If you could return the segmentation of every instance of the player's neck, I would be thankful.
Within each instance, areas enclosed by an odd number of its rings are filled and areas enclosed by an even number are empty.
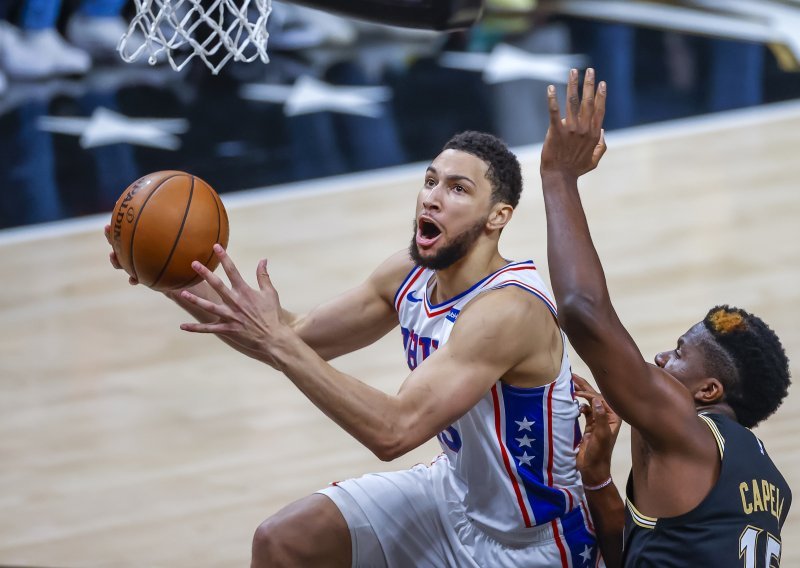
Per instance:
[[[482,251],[476,248],[448,268],[436,271],[435,285],[431,292],[431,300],[435,305],[444,302],[467,290],[477,282],[506,265],[507,261],[501,256],[496,247],[489,251]]]
[[[719,414],[724,415],[733,420],[738,422],[736,415],[732,408],[727,403],[721,402],[719,403],[707,405],[696,404],[696,409],[698,413],[704,412],[702,413]]]

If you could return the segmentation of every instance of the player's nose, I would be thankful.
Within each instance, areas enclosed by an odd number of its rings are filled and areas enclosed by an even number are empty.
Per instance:
[[[657,366],[663,368],[669,360],[669,352],[661,352],[655,355],[654,361]]]
[[[426,187],[423,191],[423,199],[422,201],[424,209],[428,210],[435,209],[439,209],[440,205],[441,189],[441,183],[429,188]]]

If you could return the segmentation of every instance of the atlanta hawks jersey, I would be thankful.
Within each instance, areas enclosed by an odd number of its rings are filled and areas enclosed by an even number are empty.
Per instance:
[[[502,543],[511,540],[524,543],[530,528],[550,524],[556,540],[563,529],[560,518],[573,510],[589,524],[580,477],[576,469],[576,449],[580,439],[578,402],[574,399],[569,361],[564,350],[560,372],[553,382],[537,388],[520,388],[505,384],[499,379],[473,408],[437,436],[450,467],[443,480],[443,498],[461,500],[471,521],[490,536],[495,534]],[[416,267],[409,273],[395,295],[395,307],[398,312],[407,363],[412,370],[446,342],[465,305],[479,294],[512,286],[534,295],[556,316],[555,303],[532,261],[510,263],[480,281],[464,292],[442,303],[431,304],[429,291],[435,279],[435,271]],[[591,565],[587,557],[577,559],[576,566],[594,565],[596,551],[592,549]],[[575,548],[588,556],[589,545]]]
[[[700,414],[717,441],[721,462],[719,477],[709,493],[697,507],[687,513],[672,518],[653,518],[641,514],[634,505],[632,478],[628,481],[626,519],[624,542],[624,565],[637,568],[720,567],[770,568],[779,566],[781,558],[781,530],[788,514],[792,498],[789,486],[769,456],[760,440],[748,429],[722,414]]]

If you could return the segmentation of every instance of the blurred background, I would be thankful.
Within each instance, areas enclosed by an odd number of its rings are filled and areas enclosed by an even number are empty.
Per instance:
[[[253,529],[272,512],[336,479],[429,462],[440,450],[433,440],[390,464],[381,462],[322,414],[283,376],[210,338],[179,332],[186,316],[155,292],[126,284],[124,275],[111,269],[102,228],[121,192],[142,174],[174,168],[201,176],[222,194],[231,225],[230,251],[247,279],[266,254],[284,306],[299,313],[362,281],[378,263],[407,243],[423,166],[457,130],[480,129],[501,135],[519,155],[527,188],[501,245],[507,258],[531,258],[547,274],[544,214],[538,179],[539,145],[547,129],[545,86],[554,82],[562,93],[568,68],[593,66],[610,87],[606,125],[610,149],[599,168],[581,182],[583,199],[617,310],[647,359],[667,348],[714,303],[740,304],[765,318],[780,336],[799,376],[800,241],[797,152],[800,147],[800,0],[547,0],[488,0],[481,20],[465,32],[438,33],[370,24],[275,1],[268,21],[270,62],[228,63],[215,75],[196,57],[176,73],[163,56],[124,64],[115,48],[136,13],[134,0],[0,0],[0,492],[0,564],[12,566],[247,566]],[[401,334],[391,332],[374,346],[336,360],[335,367],[387,392],[395,392],[408,371],[400,356]],[[780,410],[757,431],[795,492],[800,485],[799,394],[795,387]],[[800,522],[792,512],[783,530],[783,566],[800,566]],[[624,428],[614,458],[613,474],[621,487],[629,469],[629,432]],[[573,356],[574,370],[588,372]]]
[[[368,24],[276,1],[268,22],[270,63],[228,63],[216,77],[197,59],[176,73],[161,59],[152,67],[144,56],[135,64],[123,63],[115,47],[135,12],[134,3],[123,0],[1,0],[0,13],[0,229],[110,211],[123,189],[142,174],[163,169],[186,170],[202,177],[221,193],[374,169],[429,159],[454,132],[470,128],[494,132],[514,146],[540,142],[546,130],[546,111],[541,94],[546,83],[563,81],[567,67],[593,65],[613,89],[606,123],[609,130],[791,99],[800,97],[800,1],[691,1],[675,2],[488,0],[483,18],[468,31],[444,34]]]

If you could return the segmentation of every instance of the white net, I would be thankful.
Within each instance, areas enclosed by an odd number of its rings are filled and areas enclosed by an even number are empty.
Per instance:
[[[165,56],[174,70],[179,71],[197,56],[216,74],[229,60],[251,62],[258,58],[265,63],[269,61],[267,50],[268,33],[266,27],[271,8],[271,0],[135,0],[136,14],[131,20],[128,31],[120,40],[118,50],[123,60],[130,63],[146,56],[150,64],[155,64]]]

